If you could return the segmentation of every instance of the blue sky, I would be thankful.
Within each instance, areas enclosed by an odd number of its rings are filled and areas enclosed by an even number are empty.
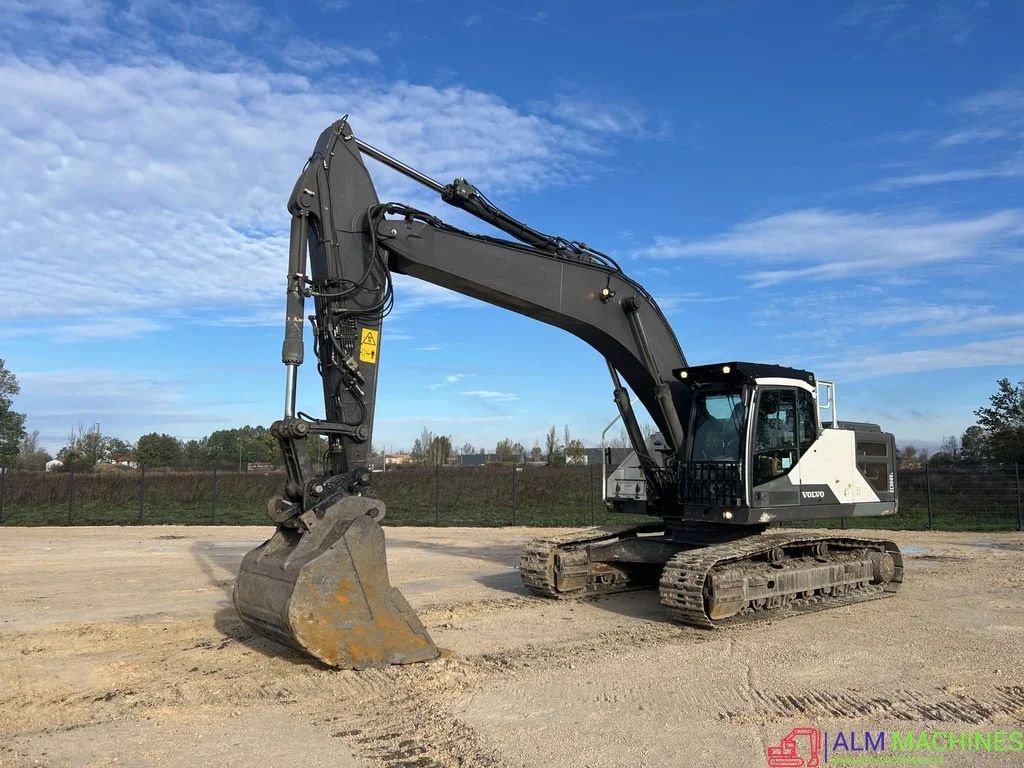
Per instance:
[[[283,369],[279,363],[290,189],[321,129],[346,112],[359,136],[442,180],[466,175],[500,205],[536,228],[582,240],[611,253],[660,300],[692,364],[744,358],[800,366],[837,381],[843,417],[880,422],[903,442],[932,443],[966,428],[1002,376],[1024,380],[1024,6],[1018,2],[674,3],[348,2],[344,0],[192,3],[0,0],[0,259],[0,354],[23,384],[16,406],[53,451],[79,423],[129,440],[154,430],[192,439],[224,427],[270,422],[282,413]],[[383,335],[375,444],[392,450],[410,446],[423,427],[481,447],[508,436],[530,447],[553,423],[594,445],[614,412],[604,363],[594,351],[558,330],[404,278]],[[462,227],[471,222],[384,168],[373,166],[380,197],[424,207]],[[316,370],[306,365],[300,392],[304,410],[322,412]]]

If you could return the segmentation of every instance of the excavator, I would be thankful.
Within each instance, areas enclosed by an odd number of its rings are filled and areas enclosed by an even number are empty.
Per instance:
[[[837,421],[834,383],[801,369],[738,361],[691,366],[656,300],[610,257],[585,243],[537,231],[504,212],[464,177],[445,185],[356,137],[346,116],[323,131],[289,198],[291,223],[282,360],[286,370],[284,416],[270,427],[283,453],[286,472],[284,490],[267,503],[275,534],[243,558],[234,590],[234,603],[241,618],[258,633],[306,653],[331,667],[356,669],[428,661],[439,654],[426,628],[388,576],[383,529],[385,503],[373,498],[369,463],[383,323],[393,304],[393,274],[410,276],[563,329],[592,347],[606,361],[613,398],[633,451],[607,478],[603,498],[611,511],[648,516],[651,522],[600,527],[532,541],[519,561],[522,580],[530,593],[551,598],[589,597],[656,586],[669,619],[702,628],[726,627],[888,597],[898,592],[904,574],[901,553],[892,541],[776,529],[781,522],[896,514],[897,498],[894,438],[874,424]],[[366,157],[409,177],[507,238],[466,232],[407,204],[379,202]],[[297,372],[303,362],[306,300],[312,298],[311,335],[325,403],[324,419],[296,410]],[[632,407],[639,399],[658,430],[646,438]],[[311,447],[324,445],[322,461],[313,461]]]

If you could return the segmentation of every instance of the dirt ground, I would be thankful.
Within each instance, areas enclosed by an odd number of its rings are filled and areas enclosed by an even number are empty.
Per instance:
[[[527,596],[515,571],[519,548],[539,529],[387,529],[392,580],[406,595],[445,654],[433,663],[359,673],[326,669],[251,633],[235,616],[229,596],[239,560],[270,528],[157,527],[0,529],[0,766],[238,766],[571,767],[766,766],[766,749],[797,726],[857,734],[867,731],[1020,731],[1024,722],[1024,534],[895,533],[907,555],[906,584],[898,597],[764,624],[710,632],[665,623],[654,592],[632,593],[586,602],[555,602]],[[1017,766],[1024,752],[946,754],[944,765]]]

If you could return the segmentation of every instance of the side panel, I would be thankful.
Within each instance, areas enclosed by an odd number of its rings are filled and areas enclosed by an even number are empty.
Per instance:
[[[847,430],[825,429],[806,454],[801,457],[799,464],[801,484],[800,503],[809,505],[823,502],[844,504],[879,501],[880,497],[858,469],[856,462],[856,433]]]
[[[762,522],[818,518],[892,515],[896,513],[895,479],[891,464],[891,446],[882,452],[879,446],[883,443],[892,444],[892,437],[884,432],[860,433],[843,429],[825,429],[790,474],[753,488],[753,506]],[[799,504],[794,506],[778,503],[795,489],[799,491]],[[798,486],[790,479],[797,469],[801,478]],[[865,460],[865,455],[876,454],[874,461]],[[884,485],[884,492],[875,489]],[[863,468],[869,469],[866,477]]]

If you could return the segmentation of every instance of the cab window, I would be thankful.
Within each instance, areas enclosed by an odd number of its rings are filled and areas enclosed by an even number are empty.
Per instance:
[[[811,392],[799,388],[796,392],[798,411],[798,439],[800,451],[800,456],[804,454],[818,437],[817,404]]]
[[[746,412],[741,392],[722,392],[711,394],[699,394],[696,400],[695,407],[694,437],[692,441],[692,457],[694,461],[711,462],[724,461],[739,462],[742,437],[746,422]]]
[[[758,485],[785,474],[794,466],[798,458],[796,389],[762,389],[758,401],[753,464],[754,484]]]

